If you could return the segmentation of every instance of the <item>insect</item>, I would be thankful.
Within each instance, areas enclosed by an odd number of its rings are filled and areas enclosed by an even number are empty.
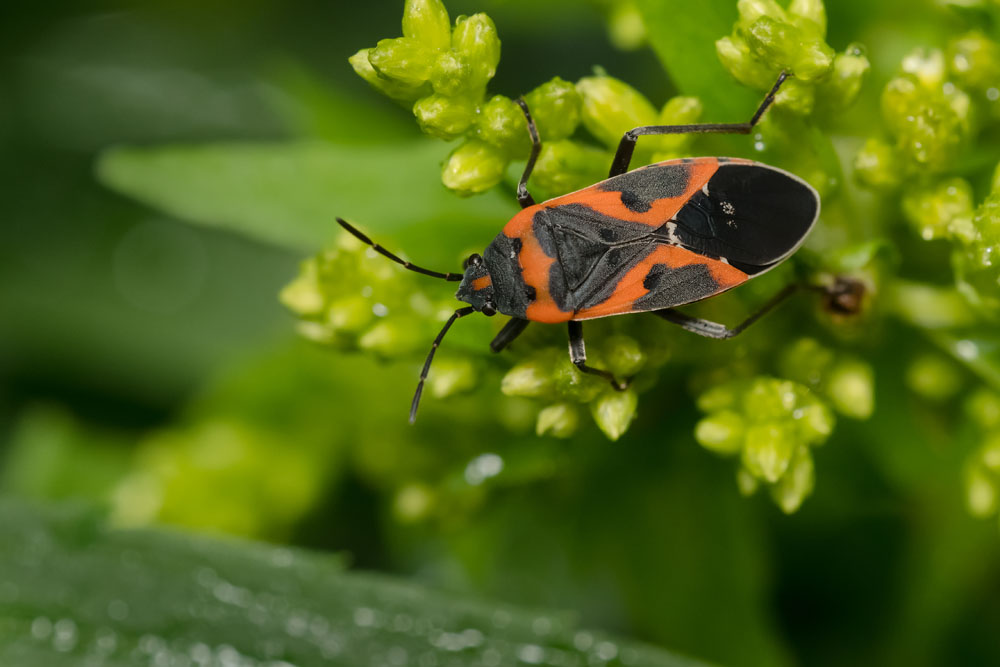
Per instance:
[[[532,322],[568,324],[570,360],[580,371],[605,378],[615,389],[624,390],[628,382],[587,364],[582,321],[627,313],[649,312],[699,335],[721,339],[736,336],[795,290],[791,284],[735,328],[679,313],[674,307],[709,298],[766,272],[790,256],[801,245],[819,216],[819,194],[801,178],[774,167],[744,159],[715,157],[683,158],[628,170],[639,136],[690,133],[749,133],[766,111],[789,74],[782,72],[749,121],[740,123],[642,126],[626,132],[620,142],[607,179],[579,191],[536,204],[526,187],[542,146],[537,129],[524,99],[517,100],[526,117],[533,147],[516,192],[521,209],[481,254],[472,254],[463,264],[463,273],[436,272],[404,261],[340,218],[337,222],[355,237],[411,271],[450,281],[461,281],[455,298],[470,305],[455,310],[434,340],[422,370],[410,410],[412,424],[435,353],[454,321],[478,311],[489,317],[500,313],[511,317],[489,345],[494,352],[502,351]]]

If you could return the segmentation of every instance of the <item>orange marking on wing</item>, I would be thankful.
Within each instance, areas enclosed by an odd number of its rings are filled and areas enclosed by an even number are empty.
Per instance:
[[[486,275],[476,279],[472,283],[472,287],[474,291],[479,291],[488,287],[492,285],[491,275]]]
[[[680,196],[662,198],[653,201],[649,210],[645,212],[637,212],[630,209],[621,202],[621,191],[603,191],[597,188],[600,184],[545,202],[542,206],[551,207],[574,203],[583,204],[603,214],[621,219],[657,227],[661,226],[676,214],[679,209],[699,190],[705,185],[718,169],[719,163],[715,157],[696,158],[682,166],[689,170],[689,180],[684,193]],[[681,165],[679,160],[673,160],[644,167],[649,168],[665,165]]]
[[[652,267],[657,264],[662,264],[674,269],[693,264],[706,264],[720,288],[717,293],[738,285],[748,279],[747,274],[726,263],[704,257],[686,249],[668,245],[660,245],[648,256],[639,262],[624,274],[613,294],[605,301],[595,306],[577,311],[571,319],[582,320],[634,312],[634,302],[650,292],[642,283]]]

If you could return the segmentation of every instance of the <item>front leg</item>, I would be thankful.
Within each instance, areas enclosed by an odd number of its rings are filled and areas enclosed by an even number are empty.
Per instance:
[[[615,390],[624,391],[628,386],[628,381],[618,381],[612,373],[606,370],[593,368],[586,364],[586,354],[581,322],[571,320],[568,324],[569,338],[569,352],[572,363],[582,372],[597,375],[609,381]]]

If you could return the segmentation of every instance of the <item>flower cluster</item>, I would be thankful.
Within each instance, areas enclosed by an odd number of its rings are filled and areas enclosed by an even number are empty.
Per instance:
[[[867,419],[874,410],[874,378],[871,366],[860,360],[840,355],[810,338],[803,338],[791,345],[780,360],[779,368],[784,378],[764,376],[727,381],[704,392],[698,397],[698,407],[708,415],[698,422],[695,433],[696,440],[705,448],[725,456],[741,456],[737,479],[740,491],[749,496],[763,484],[767,485],[774,500],[785,513],[795,512],[814,487],[814,468],[810,448],[822,444],[832,432],[835,422],[834,411],[853,419]]]
[[[637,395],[634,388],[618,391],[611,387],[607,381],[581,372],[569,361],[565,349],[553,348],[544,349],[513,367],[502,379],[501,389],[505,395],[537,398],[549,403],[537,415],[536,434],[562,438],[573,436],[579,421],[578,406],[586,405],[597,424],[610,440],[616,440],[625,433],[636,413]],[[634,338],[619,335],[606,338],[598,344],[588,347],[588,362],[597,367],[606,368],[620,378],[631,378],[650,365],[650,356]],[[654,355],[654,364],[661,363],[664,355]]]
[[[822,0],[793,0],[786,11],[774,0],[738,0],[739,18],[731,35],[716,41],[716,50],[724,66],[735,78],[746,86],[760,90],[768,90],[781,70],[795,74],[781,89],[775,99],[776,106],[800,115],[809,115],[819,105],[829,109],[845,108],[856,98],[870,65],[860,46],[853,43],[841,53],[836,53],[826,42],[826,10]]]
[[[480,194],[501,182],[511,161],[527,159],[531,144],[524,113],[515,101],[503,95],[488,96],[486,90],[500,59],[500,42],[493,22],[485,13],[459,18],[451,29],[447,10],[440,0],[408,0],[404,8],[403,37],[381,40],[374,48],[362,49],[349,59],[356,72],[381,92],[398,101],[410,104],[423,132],[445,140],[464,138],[442,167],[442,183],[460,195]],[[677,97],[668,101],[659,111],[640,93],[619,80],[600,73],[574,83],[555,77],[524,95],[542,140],[542,150],[535,168],[532,186],[548,197],[578,189],[605,177],[611,160],[611,152],[626,131],[640,125],[692,123],[700,117],[702,107],[696,98]],[[635,161],[636,165],[683,155],[691,137],[653,137],[641,143]],[[571,138],[581,125],[606,148]]]

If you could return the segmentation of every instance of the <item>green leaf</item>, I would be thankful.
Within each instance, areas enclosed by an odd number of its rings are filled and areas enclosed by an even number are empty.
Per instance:
[[[715,41],[730,34],[738,16],[736,0],[702,0],[698,2],[688,2],[684,0],[636,0],[645,23],[649,41],[660,61],[681,93],[698,96],[704,104],[706,111],[705,122],[737,122],[749,119],[759,102],[759,95],[738,84],[724,69],[715,51]]]
[[[338,229],[334,219],[339,216],[355,221],[367,230],[399,229],[414,224],[440,235],[442,230],[433,223],[461,222],[462,228],[481,226],[481,231],[496,230],[514,210],[513,198],[496,191],[470,200],[459,200],[441,185],[437,169],[450,147],[427,139],[391,146],[348,147],[319,142],[255,143],[222,143],[199,146],[171,146],[156,148],[121,147],[106,151],[97,162],[98,178],[108,187],[175,216],[197,224],[234,230],[261,241],[301,251],[314,251],[332,239]]]
[[[108,666],[198,664],[282,667],[312,665],[336,666],[428,664],[508,665],[521,664],[585,664],[690,667],[701,664],[649,647],[578,629],[566,615],[535,612],[443,594],[382,575],[345,572],[336,557],[247,542],[215,540],[162,531],[125,531],[106,528],[90,511],[65,507],[44,511],[7,501],[0,504],[0,665],[57,667],[96,664]]]

